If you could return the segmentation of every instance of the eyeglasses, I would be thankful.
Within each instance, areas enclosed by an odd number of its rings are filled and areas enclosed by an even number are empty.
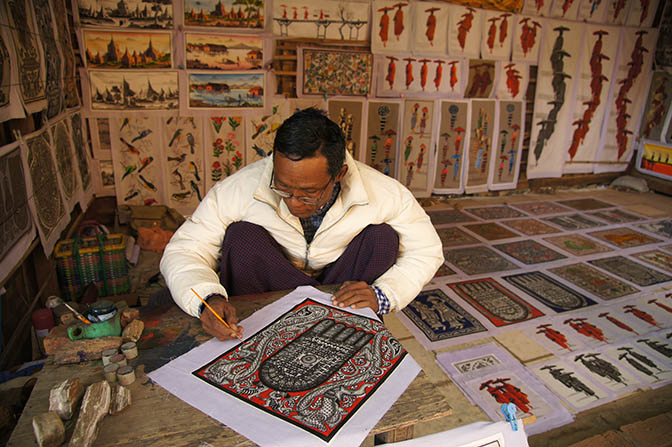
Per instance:
[[[314,205],[319,203],[322,199],[327,189],[334,179],[334,177],[332,176],[326,186],[322,190],[318,198],[307,196],[297,196],[292,193],[282,190],[278,188],[274,185],[274,172],[272,172],[269,186],[275,193],[281,197],[286,199],[293,198],[305,204],[310,205]]]

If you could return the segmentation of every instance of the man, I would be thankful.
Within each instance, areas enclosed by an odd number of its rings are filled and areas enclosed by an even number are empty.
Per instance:
[[[329,120],[323,112],[311,108],[296,113],[282,124],[276,134],[273,155],[250,165],[215,185],[208,193],[191,217],[178,229],[165,249],[160,268],[175,301],[186,312],[201,319],[204,330],[222,340],[242,336],[242,327],[237,326],[236,310],[226,297],[275,290],[292,289],[300,285],[343,284],[333,297],[333,304],[338,307],[371,308],[380,314],[405,307],[431,278],[443,261],[441,242],[427,215],[409,191],[398,182],[355,160],[345,150],[345,139],[337,124]],[[208,304],[228,322],[229,327],[221,323],[209,310],[205,310],[194,292],[207,299]],[[219,262],[219,275],[214,271]]]

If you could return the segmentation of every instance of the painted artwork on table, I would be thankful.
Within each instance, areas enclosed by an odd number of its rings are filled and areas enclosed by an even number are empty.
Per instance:
[[[632,0],[630,6],[625,24],[626,26],[644,27],[648,27],[652,26],[656,12],[658,8],[659,0]]]
[[[469,103],[465,101],[441,101],[441,112],[438,139],[437,161],[434,188],[434,192],[446,194],[461,194],[464,190],[464,151],[469,138]]]
[[[233,35],[202,34],[186,32],[185,37],[186,65],[187,69],[208,70],[240,71],[260,69],[263,67],[264,54],[263,41],[261,37],[253,35],[238,36]]]
[[[455,57],[479,58],[480,54],[484,12],[469,6],[451,5],[451,9],[449,17],[448,38],[448,55]]]
[[[646,91],[649,84],[653,54],[649,49],[654,48],[659,32],[655,29],[621,29],[621,46],[619,51],[611,84],[609,110],[605,118],[606,122],[603,141],[597,152],[596,159],[600,163],[595,165],[595,173],[612,172],[617,172],[625,170],[635,150],[635,133],[639,129],[641,115],[647,99]]]
[[[565,149],[569,140],[568,127],[571,123],[572,114],[571,101],[580,61],[579,57],[585,25],[573,24],[570,28],[565,21],[546,19],[539,65],[531,132],[527,171],[528,178],[558,177],[562,176],[562,168],[565,158]]]
[[[191,71],[188,75],[189,83],[189,96],[188,107],[194,109],[263,109],[265,94],[265,74],[257,72],[195,73]]]
[[[545,221],[563,229],[568,231],[592,228],[606,225],[600,222],[589,218],[581,214],[574,214],[570,215],[566,215],[549,217],[541,218]]]
[[[489,59],[509,61],[511,55],[513,28],[515,18],[512,13],[498,11],[486,10],[482,12],[484,24],[481,40],[481,57]]]
[[[81,25],[97,27],[124,28],[173,28],[173,7],[172,2],[166,2],[162,0],[126,0],[119,2],[112,0],[75,0]]]
[[[424,290],[402,311],[427,338],[431,342],[436,342],[488,331],[485,326],[439,289]]]
[[[65,202],[66,212],[70,212],[77,198],[76,196],[79,184],[75,175],[74,158],[72,143],[69,128],[65,119],[62,119],[50,126],[51,140],[53,146],[57,170],[61,188]]]
[[[204,144],[206,155],[205,161],[206,165],[205,183],[206,193],[216,183],[241,169],[244,165],[244,154],[245,132],[244,120],[242,116],[214,116],[203,119],[206,127],[206,136]]]
[[[499,109],[496,128],[497,132],[496,141],[493,148],[493,159],[491,163],[488,184],[488,189],[495,190],[514,189],[517,185],[523,144],[525,107],[522,101],[499,100],[497,104]]]
[[[566,207],[555,202],[549,201],[538,201],[536,202],[512,203],[512,206],[532,215],[539,215],[556,214],[571,211],[570,209]]]
[[[165,164],[168,176],[164,174],[166,181],[166,195],[169,206],[189,215],[198,206],[205,194],[206,183],[204,169],[204,155],[203,132],[201,125],[203,121],[190,116],[174,116],[162,117],[161,122],[164,145]]]
[[[550,272],[562,278],[604,300],[609,300],[633,294],[639,292],[639,290],[616,278],[602,272],[584,263],[577,263],[549,269]]]
[[[672,273],[672,255],[666,253],[659,250],[651,250],[642,252],[631,254],[635,258],[655,267]]]
[[[563,173],[588,173],[593,171],[594,167],[591,162],[595,159],[596,152],[600,142],[603,118],[607,109],[609,89],[615,61],[616,61],[620,30],[616,27],[610,27],[598,25],[587,25],[582,45],[583,49],[578,68],[579,77],[576,82],[575,109],[571,114],[571,137],[568,141]]]
[[[4,146],[0,152],[0,181],[3,186],[0,190],[0,197],[4,206],[0,207],[0,237],[3,242],[0,246],[0,280],[4,280],[6,275],[10,273],[11,269],[19,262],[20,256],[15,259],[11,258],[14,247],[21,251],[21,246],[28,247],[34,238],[28,236],[34,236],[33,223],[28,203],[29,196],[26,187],[27,181],[21,157],[21,150],[17,143],[13,145]]]
[[[619,208],[612,209],[604,210],[588,213],[591,217],[596,217],[605,221],[608,223],[616,224],[621,223],[626,223],[644,220],[644,218],[640,216],[630,213]]]
[[[355,160],[360,160],[362,153],[362,138],[364,122],[364,108],[365,104],[363,100],[350,100],[330,99],[327,104],[328,114],[329,118],[339,126],[342,131],[345,138],[346,149]]]
[[[122,110],[126,111],[143,110],[177,109],[179,104],[178,83],[177,71],[153,71],[115,70],[111,71],[89,70],[89,76],[91,109],[96,110]]]
[[[637,162],[635,164],[637,170],[642,173],[667,180],[672,180],[672,145],[643,141],[639,149]]]
[[[172,36],[170,32],[124,32],[83,30],[83,37],[85,48],[85,59],[87,68],[99,68],[146,69],[171,68],[172,62]]]
[[[533,240],[523,240],[521,241],[512,242],[494,245],[493,247],[524,264],[529,265],[557,261],[567,257],[549,248],[540,243]]]
[[[510,62],[506,61],[497,65],[498,73],[496,75],[497,82],[495,92],[496,99],[519,100],[523,100],[527,92],[529,81],[529,64],[521,62]]]
[[[429,167],[432,157],[433,148],[432,143],[434,116],[434,101],[425,101],[417,99],[407,99],[404,103],[404,112],[402,126],[402,135],[400,140],[402,157],[398,179],[416,195],[428,195],[431,189]]]
[[[190,26],[211,27],[232,30],[238,29],[263,30],[265,22],[266,9],[265,0],[246,1],[242,2],[238,0],[183,0],[184,24]]]
[[[277,130],[285,119],[290,116],[289,105],[285,99],[274,98],[271,103],[271,113],[266,115],[259,115],[251,116],[246,119],[246,125],[245,164],[248,165],[265,157],[270,155],[273,150],[273,144]]]
[[[457,227],[447,227],[449,228],[438,229],[437,232],[441,241],[443,249],[457,246],[478,244],[481,242],[476,239]]]
[[[81,184],[84,191],[88,190],[91,184],[91,176],[88,163],[88,140],[85,139],[84,123],[79,112],[76,112],[70,115],[70,123],[71,133],[74,149],[75,157],[80,175]]]
[[[398,1],[394,0],[374,0],[372,7],[372,21],[373,27],[371,33],[371,51],[377,54],[387,52],[391,53],[410,52],[412,43],[411,34],[411,6],[409,2]]]
[[[495,240],[515,238],[520,235],[494,222],[488,222],[486,223],[479,223],[464,225],[464,228],[472,232],[489,241]]]
[[[50,4],[52,8],[54,21],[62,55],[63,69],[63,103],[66,108],[72,108],[80,105],[79,94],[79,89],[77,85],[75,57],[71,40],[69,24],[69,15],[66,9],[65,0],[50,0]]]
[[[620,1],[612,1],[608,2],[606,13],[606,23],[616,25],[625,25],[631,5],[630,4],[640,0],[622,0]]]
[[[489,60],[470,59],[468,77],[466,88],[464,96],[468,98],[490,98],[494,93],[494,87],[497,81],[496,77],[497,73],[497,62]],[[473,102],[472,107],[473,110]]]
[[[492,153],[496,143],[497,133],[496,108],[497,104],[495,100],[472,100],[470,109],[469,142],[465,152],[466,161],[465,172],[465,189],[466,193],[482,192],[487,191],[490,166],[494,157]]]
[[[578,234],[567,234],[569,235],[564,235],[549,237],[545,237],[544,241],[548,242],[575,256],[584,256],[612,251],[612,249],[604,245],[600,244],[589,238]]]
[[[302,50],[302,58],[303,68],[302,72],[301,93],[305,95],[312,95],[365,96],[370,92],[373,57],[370,53],[359,51],[352,51],[324,50],[307,48]]]
[[[615,256],[604,258],[587,261],[593,265],[607,271],[641,287],[646,287],[666,282],[672,281],[672,276],[663,273],[633,261],[623,256]]]
[[[530,236],[558,233],[561,231],[536,219],[528,218],[523,219],[517,219],[505,221],[501,221],[500,223],[509,227],[523,234]]]
[[[447,36],[448,20],[450,8],[446,3],[432,2],[415,3],[414,9],[415,23],[415,28],[413,43],[413,52],[416,54],[436,54],[445,55],[447,52]]]
[[[509,290],[491,278],[482,278],[484,279],[471,280],[447,284],[451,289],[459,296],[470,304],[482,314],[496,327],[502,327],[544,316],[544,313],[537,309]]]
[[[572,288],[568,287],[540,271],[529,272],[505,276],[502,278],[530,296],[536,299],[546,306],[559,313],[579,309],[596,304],[596,302]]]
[[[580,199],[575,199],[559,201],[558,203],[572,208],[581,211],[588,211],[607,208],[614,207],[612,204],[599,200],[592,198],[584,198]]]
[[[298,0],[284,0],[280,2],[273,2],[272,18],[272,35],[287,38],[299,38],[322,39],[349,41],[366,41],[369,33],[369,2],[364,3],[360,1],[324,0],[317,3],[310,3]]]
[[[619,248],[631,248],[654,243],[661,242],[659,239],[653,238],[644,234],[631,229],[627,227],[620,227],[607,230],[593,232],[589,233],[590,236],[604,241]]]
[[[665,125],[667,113],[672,103],[672,74],[659,70],[653,72],[648,95],[639,131],[639,135],[643,138],[649,140],[663,141],[663,129]]]
[[[433,225],[437,226],[442,225],[448,224],[468,222],[472,222],[476,220],[472,217],[459,210],[455,209],[447,209],[445,210],[437,210],[433,211],[429,210],[427,213]]]
[[[475,275],[505,271],[518,269],[519,267],[506,259],[488,247],[482,246],[470,247],[446,250],[444,254],[447,261],[468,275]]]
[[[498,206],[492,206],[472,208],[465,209],[466,211],[485,220],[496,220],[510,218],[527,217],[525,214],[506,205],[500,205]]]
[[[45,91],[47,102],[46,114],[49,119],[56,117],[63,110],[62,57],[59,46],[55,36],[54,21],[48,0],[32,0],[32,5],[34,10],[36,22],[40,38],[42,44],[46,75]]]
[[[530,16],[527,15],[523,16],[516,16],[515,20],[513,21],[514,25],[512,45],[512,62],[525,62],[534,65],[538,64],[542,37],[544,30],[545,21],[539,17],[534,15]]]
[[[306,299],[266,327],[205,365],[195,370],[192,374],[215,388],[274,417],[291,424],[328,443],[390,375],[408,353],[380,322]],[[358,393],[338,392],[348,382]],[[316,418],[316,414],[325,414],[334,408],[340,409],[326,418]]]
[[[364,158],[366,164],[393,178],[397,178],[397,167],[399,140],[398,136],[401,102],[385,101],[369,101],[367,104],[366,146]]]

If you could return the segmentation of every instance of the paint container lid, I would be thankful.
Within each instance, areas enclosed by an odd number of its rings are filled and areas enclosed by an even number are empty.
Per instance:
[[[120,369],[119,365],[118,365],[115,363],[111,363],[107,365],[103,368],[104,373],[108,373],[115,372]]]
[[[122,352],[136,348],[136,343],[134,342],[128,342],[123,344],[122,343],[121,348]]]
[[[117,349],[108,349],[103,351],[102,351],[101,355],[107,357],[111,357],[119,353]]]
[[[122,354],[116,354],[110,358],[110,362],[113,363],[118,363],[124,360],[125,360],[125,356]]]
[[[33,325],[37,331],[41,330],[45,330],[49,331],[54,327],[54,323],[53,314],[51,309],[37,309],[32,313],[32,317]]]
[[[125,375],[130,373],[133,372],[133,368],[130,366],[122,366],[117,369],[117,375]]]
[[[115,304],[111,301],[107,300],[99,300],[90,305],[88,312],[88,318],[94,322],[100,322],[108,320],[112,318],[116,315],[117,311]]]

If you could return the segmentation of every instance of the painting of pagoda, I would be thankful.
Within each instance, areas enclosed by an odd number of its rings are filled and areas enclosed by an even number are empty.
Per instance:
[[[171,34],[167,32],[154,33],[132,32],[101,32],[88,30],[84,32],[85,52],[86,63],[89,68],[112,68],[133,69],[166,68],[171,68]]]
[[[186,47],[186,63],[188,69],[220,70],[233,71],[262,69],[263,63],[263,39],[259,36],[250,35],[241,36],[185,33]]]
[[[247,29],[263,29],[264,25],[264,14],[265,0],[184,0],[184,21],[185,25],[228,28]]]
[[[117,28],[128,28],[161,29],[172,28],[173,22],[173,11],[172,0],[73,0],[77,5],[77,10],[81,24],[86,25],[103,26]]]
[[[90,82],[91,106],[92,110],[144,110],[177,109],[179,105],[178,82],[177,71],[165,71],[141,72],[129,70],[108,71],[92,70],[89,73]]]

